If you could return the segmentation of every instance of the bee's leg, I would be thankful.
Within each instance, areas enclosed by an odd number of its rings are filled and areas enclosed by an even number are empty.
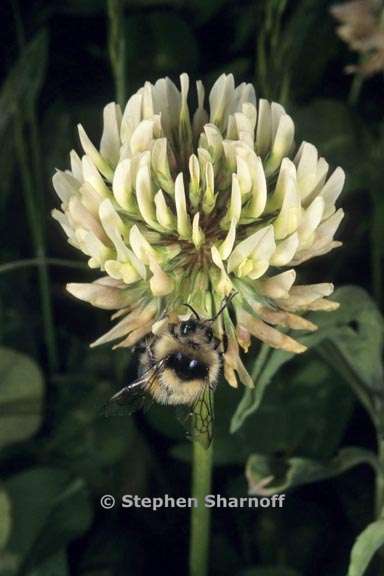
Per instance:
[[[178,336],[176,332],[176,324],[169,324],[169,331],[173,337],[178,338]]]
[[[220,339],[216,338],[214,338],[214,350],[218,350],[218,349],[222,342]]]
[[[145,341],[144,340],[140,340],[133,348],[133,352],[140,354],[144,353],[146,351],[147,347],[147,345]]]
[[[156,338],[152,338],[152,339],[146,341],[145,344],[144,353],[146,354],[149,365],[149,366],[153,366],[155,363],[155,358],[152,350],[152,346]]]

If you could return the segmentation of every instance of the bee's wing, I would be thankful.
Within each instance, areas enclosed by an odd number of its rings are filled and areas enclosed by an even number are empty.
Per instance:
[[[104,412],[106,416],[120,415],[119,416],[129,415],[138,410],[148,409],[152,405],[153,401],[152,389],[156,386],[159,375],[163,367],[164,361],[160,360],[142,373],[139,378],[116,393],[109,401],[104,408]]]
[[[191,406],[178,406],[178,416],[187,432],[187,437],[191,440],[200,442],[207,449],[211,443],[213,435],[214,412],[213,401],[213,392],[208,384],[206,385],[199,396]]]

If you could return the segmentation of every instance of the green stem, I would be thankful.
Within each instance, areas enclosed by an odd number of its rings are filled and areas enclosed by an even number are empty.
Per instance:
[[[51,373],[58,369],[58,356],[51,293],[49,273],[45,260],[45,231],[44,220],[45,216],[44,199],[44,182],[37,116],[34,102],[30,116],[27,120],[30,131],[28,135],[32,153],[33,171],[30,167],[26,142],[23,131],[24,125],[24,119],[19,110],[15,122],[15,137],[16,149],[20,170],[27,215],[34,245],[35,256],[40,262],[38,266],[38,274],[41,306],[48,365]],[[25,45],[25,37],[23,24],[19,9],[19,4],[17,0],[12,0],[12,6],[16,29],[16,34],[20,52],[22,51]]]
[[[49,266],[53,266],[69,268],[84,269],[84,270],[89,268],[83,263],[75,261],[56,258],[39,257],[37,258],[23,259],[15,261],[8,262],[4,264],[0,265],[0,274],[11,272],[15,270],[22,269],[29,267],[34,267],[43,265]]]
[[[379,518],[383,516],[384,500],[384,438],[379,431],[377,440],[378,446],[378,454],[379,468],[376,474],[376,491],[375,504],[376,518]]]
[[[19,165],[26,210],[36,257],[39,261],[38,268],[39,287],[45,338],[49,368],[51,372],[57,371],[58,361],[52,305],[50,294],[50,282],[45,260],[44,234],[39,224],[40,220],[34,192],[34,187],[33,176],[28,161],[27,151],[23,131],[23,124],[18,114],[15,120],[15,139],[16,151]]]
[[[115,83],[115,90],[117,101],[122,108],[125,104],[126,92],[125,63],[125,45],[124,22],[123,0],[107,0],[109,23],[109,52]]]
[[[357,73],[355,73],[351,86],[348,98],[348,101],[351,106],[355,106],[357,104],[363,83],[363,78],[361,74]]]
[[[381,264],[382,255],[381,234],[381,227],[382,225],[380,207],[377,206],[376,195],[372,193],[373,212],[372,217],[372,224],[370,228],[371,238],[371,268],[372,286],[373,294],[379,307],[381,308],[382,294],[382,280],[383,282]]]
[[[384,438],[382,429],[378,426],[377,437],[377,450],[378,468],[375,479],[375,518],[379,519],[384,517]],[[384,575],[384,548],[382,547],[378,552],[378,574]]]
[[[211,487],[213,447],[211,443],[208,449],[205,449],[196,439],[193,444],[192,494],[192,497],[196,498],[198,506],[191,509],[190,555],[190,576],[206,576],[208,572],[208,559],[209,545],[210,523],[210,508],[205,507],[204,502],[205,496],[209,494]]]

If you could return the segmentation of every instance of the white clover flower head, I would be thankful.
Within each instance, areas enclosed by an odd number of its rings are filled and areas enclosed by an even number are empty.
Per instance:
[[[348,45],[351,50],[358,52],[361,56],[360,62],[356,65],[350,65],[345,68],[346,73],[358,73],[363,76],[368,77],[384,71],[384,5],[382,0],[353,0],[342,3],[333,5],[329,10],[339,24],[336,31],[338,36]]]
[[[215,332],[219,338],[226,332],[229,344],[224,359],[224,376],[233,387],[240,380],[251,387],[252,381],[240,358],[239,345],[246,351],[253,336],[275,348],[300,353],[306,348],[276,327],[313,331],[316,326],[298,314],[310,310],[332,310],[338,305],[326,299],[334,290],[331,283],[296,285],[296,265],[327,252],[340,245],[333,237],[343,217],[343,211],[334,207],[344,183],[344,171],[339,167],[327,178],[329,167],[312,144],[305,142],[295,151],[293,121],[280,104],[261,99],[257,102],[253,85],[244,83],[236,87],[232,74],[220,76],[211,90],[207,110],[203,83],[197,82],[197,107],[192,115],[188,104],[189,82],[188,74],[181,74],[180,91],[169,78],[159,79],[154,85],[148,82],[129,99],[123,112],[114,102],[104,108],[104,126],[99,148],[92,144],[81,125],[78,130],[84,152],[82,157],[71,151],[71,170],[55,172],[53,185],[61,200],[61,210],[52,211],[67,235],[69,243],[85,253],[90,267],[101,270],[105,275],[92,283],[67,285],[71,294],[98,307],[116,311],[117,324],[93,345],[118,340],[117,347],[130,347],[151,332],[158,331],[167,319],[176,320],[188,313],[183,303],[188,303],[203,317],[211,317],[219,308],[225,296],[237,291],[230,306],[234,314],[227,309],[215,321]]]

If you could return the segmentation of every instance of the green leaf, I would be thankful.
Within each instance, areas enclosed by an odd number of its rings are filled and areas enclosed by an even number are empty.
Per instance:
[[[383,368],[381,358],[383,343],[383,320],[376,305],[367,292],[359,287],[349,286],[337,290],[334,294],[334,299],[340,303],[340,308],[336,311],[328,313],[320,312],[309,314],[308,318],[320,327],[317,332],[297,338],[300,342],[321,352],[325,359],[352,387],[368,410],[372,405],[371,397],[381,390],[383,379]],[[279,369],[295,356],[293,354],[263,347],[261,353],[254,366],[252,373],[255,384],[255,389],[246,389],[231,421],[231,433],[237,431],[243,424],[245,420],[259,408],[266,389]],[[319,344],[324,344],[323,349],[319,348]]]
[[[0,491],[0,550],[4,549],[7,543],[11,528],[11,508],[9,499],[7,493],[2,488]]]
[[[92,517],[92,509],[88,492],[82,480],[73,478],[69,473],[59,469],[47,468],[33,468],[7,479],[5,486],[11,500],[12,512],[12,529],[7,550],[20,558],[20,565],[26,570],[30,570],[61,550],[72,540],[80,535],[89,527]]]
[[[337,476],[350,469],[361,464],[370,464],[376,471],[378,466],[376,456],[371,452],[361,448],[349,447],[341,450],[335,457],[324,462],[318,462],[313,460],[301,458],[291,458],[286,462],[275,462],[270,458],[266,456],[257,454],[252,455],[248,460],[246,467],[246,476],[248,480],[249,488],[250,493],[258,493],[260,483],[267,477],[271,478],[270,482],[261,488],[263,492],[268,495],[288,490],[298,486],[326,479]]]
[[[373,556],[384,544],[384,519],[380,519],[368,525],[358,537],[355,542],[352,549],[348,571],[348,576],[362,576],[365,572]]]
[[[29,572],[27,576],[68,576],[69,572],[67,559],[65,551],[60,551],[60,552],[49,558],[34,569],[30,572]]]
[[[48,36],[45,30],[40,32],[27,44],[20,57],[9,73],[0,90],[0,135],[14,115],[21,109],[28,114],[34,104],[39,93],[45,76],[48,51]]]
[[[35,362],[24,354],[5,348],[0,348],[0,413],[1,417],[0,438],[0,448],[12,443],[24,440],[32,436],[40,426],[42,418],[42,406],[44,387],[43,377],[39,368]]]
[[[277,452],[289,455],[295,455],[316,460],[330,458],[337,451],[355,405],[355,398],[349,386],[335,374],[334,370],[327,365],[313,352],[309,351],[304,358],[293,360],[288,369],[280,371],[276,376],[272,385],[268,388],[255,418],[248,418],[239,431],[231,436],[245,443],[247,449],[246,456],[253,453],[273,454]],[[333,416],[337,405],[338,417]]]

